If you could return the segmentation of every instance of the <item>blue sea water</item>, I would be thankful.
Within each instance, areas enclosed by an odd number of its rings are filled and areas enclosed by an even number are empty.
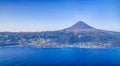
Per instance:
[[[14,46],[16,47],[8,47],[0,48],[0,66],[120,66],[120,47],[110,48],[45,48],[29,47],[20,47]]]

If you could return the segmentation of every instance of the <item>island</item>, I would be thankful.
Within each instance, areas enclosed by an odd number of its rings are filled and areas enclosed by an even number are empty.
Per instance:
[[[49,47],[57,48],[70,47],[87,48],[94,48],[111,47],[115,47],[120,46],[120,32],[110,31],[99,29],[93,28],[95,27],[90,26],[84,22],[82,21],[78,21],[78,22],[70,27],[63,29],[55,31],[50,31],[34,32],[0,32],[0,47],[5,46],[12,46],[16,45],[23,46],[33,46],[46,48]]]

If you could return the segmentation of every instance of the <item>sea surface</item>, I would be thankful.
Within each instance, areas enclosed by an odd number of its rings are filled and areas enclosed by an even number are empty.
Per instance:
[[[120,47],[104,48],[45,48],[29,47],[23,47],[16,46],[12,47],[6,47],[0,48],[0,66],[120,66]]]

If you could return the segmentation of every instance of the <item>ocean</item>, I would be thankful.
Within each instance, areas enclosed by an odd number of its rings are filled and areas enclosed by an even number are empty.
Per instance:
[[[26,46],[21,46],[23,47],[16,46],[12,46],[14,47],[6,47],[0,48],[0,66],[120,66],[120,47],[103,48],[40,48],[29,46],[30,47]]]

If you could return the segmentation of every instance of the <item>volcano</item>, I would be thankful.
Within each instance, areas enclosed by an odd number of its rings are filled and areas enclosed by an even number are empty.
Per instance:
[[[94,29],[94,28],[88,25],[82,21],[78,21],[78,22],[68,29]]]
[[[84,22],[82,21],[78,21],[77,23],[68,28],[63,29],[62,31],[67,32],[72,32],[77,33],[83,31],[93,31],[97,30],[97,29],[91,26],[90,26]]]

